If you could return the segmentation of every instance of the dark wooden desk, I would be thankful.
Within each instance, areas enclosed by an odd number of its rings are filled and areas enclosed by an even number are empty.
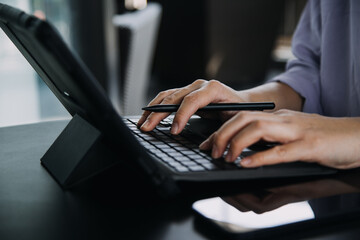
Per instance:
[[[0,239],[34,239],[38,240],[47,239],[184,239],[205,239],[205,237],[194,228],[194,218],[191,208],[191,201],[186,200],[162,201],[153,196],[147,188],[139,189],[135,178],[125,170],[115,169],[81,186],[70,191],[63,191],[41,165],[39,160],[67,123],[67,121],[57,121],[21,126],[0,128]],[[358,235],[357,228],[353,230],[348,230],[328,235],[323,233],[324,237],[338,237]],[[114,176],[119,177],[123,176],[126,181],[114,182]]]
[[[39,160],[48,148],[66,125],[68,121],[59,121],[5,128],[0,129],[0,239],[87,239],[91,238],[104,239],[205,239],[201,235],[192,230],[193,226],[193,219],[189,203],[183,202],[176,202],[166,203],[148,198],[145,191],[143,196],[139,193],[133,192],[131,197],[126,191],[132,183],[131,179],[125,183],[110,187],[110,190],[96,190],[99,186],[86,186],[82,189],[77,189],[70,191],[63,191],[42,166]]]

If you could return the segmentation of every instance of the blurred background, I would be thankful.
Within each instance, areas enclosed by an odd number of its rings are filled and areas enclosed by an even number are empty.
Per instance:
[[[41,18],[45,18],[55,26],[71,49],[80,56],[104,88],[120,113],[126,115],[141,114],[140,108],[155,96],[160,90],[187,85],[197,79],[216,79],[238,90],[256,86],[282,72],[288,59],[293,57],[290,49],[292,37],[306,0],[183,0],[179,1],[159,0],[150,1],[142,0],[0,0],[0,2],[16,7]],[[58,119],[70,118],[70,116],[3,32],[0,29],[0,126],[6,126]]]

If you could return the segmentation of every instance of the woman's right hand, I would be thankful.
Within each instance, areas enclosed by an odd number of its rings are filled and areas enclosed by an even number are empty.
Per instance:
[[[212,103],[240,102],[249,101],[245,94],[241,94],[229,87],[215,80],[208,81],[204,80],[197,80],[189,85],[182,88],[171,89],[161,92],[150,102],[148,106],[159,104],[181,104],[175,115],[172,126],[171,131],[172,134],[178,134],[181,132],[192,115],[196,113],[198,109]],[[172,113],[158,113],[145,111],[137,124],[140,129],[144,131],[152,131],[160,122],[162,120]],[[237,112],[227,111],[225,112],[204,112],[197,114],[202,117],[209,118],[218,118],[225,121],[233,116]]]

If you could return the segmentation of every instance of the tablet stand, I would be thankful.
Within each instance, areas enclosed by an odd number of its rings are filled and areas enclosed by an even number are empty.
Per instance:
[[[42,164],[58,182],[62,187],[67,188],[104,170],[119,162],[117,156],[114,152],[104,141],[105,140],[102,133],[85,120],[76,114],[66,127],[41,159]]]

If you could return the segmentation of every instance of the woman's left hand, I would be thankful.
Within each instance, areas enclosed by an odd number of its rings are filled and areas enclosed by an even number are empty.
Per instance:
[[[285,110],[281,110],[273,113],[257,112],[240,112],[225,123],[219,130],[214,133],[205,141],[200,145],[200,149],[204,150],[208,150],[212,149],[212,157],[217,158],[222,157],[228,145],[229,147],[225,160],[232,163],[241,153],[243,149],[261,140],[278,143],[280,144],[268,150],[260,152],[241,160],[242,167],[256,167],[273,164],[296,161],[314,162],[331,167],[341,169],[355,168],[360,166],[360,118],[336,118],[326,117],[315,114],[308,114],[300,112]]]

